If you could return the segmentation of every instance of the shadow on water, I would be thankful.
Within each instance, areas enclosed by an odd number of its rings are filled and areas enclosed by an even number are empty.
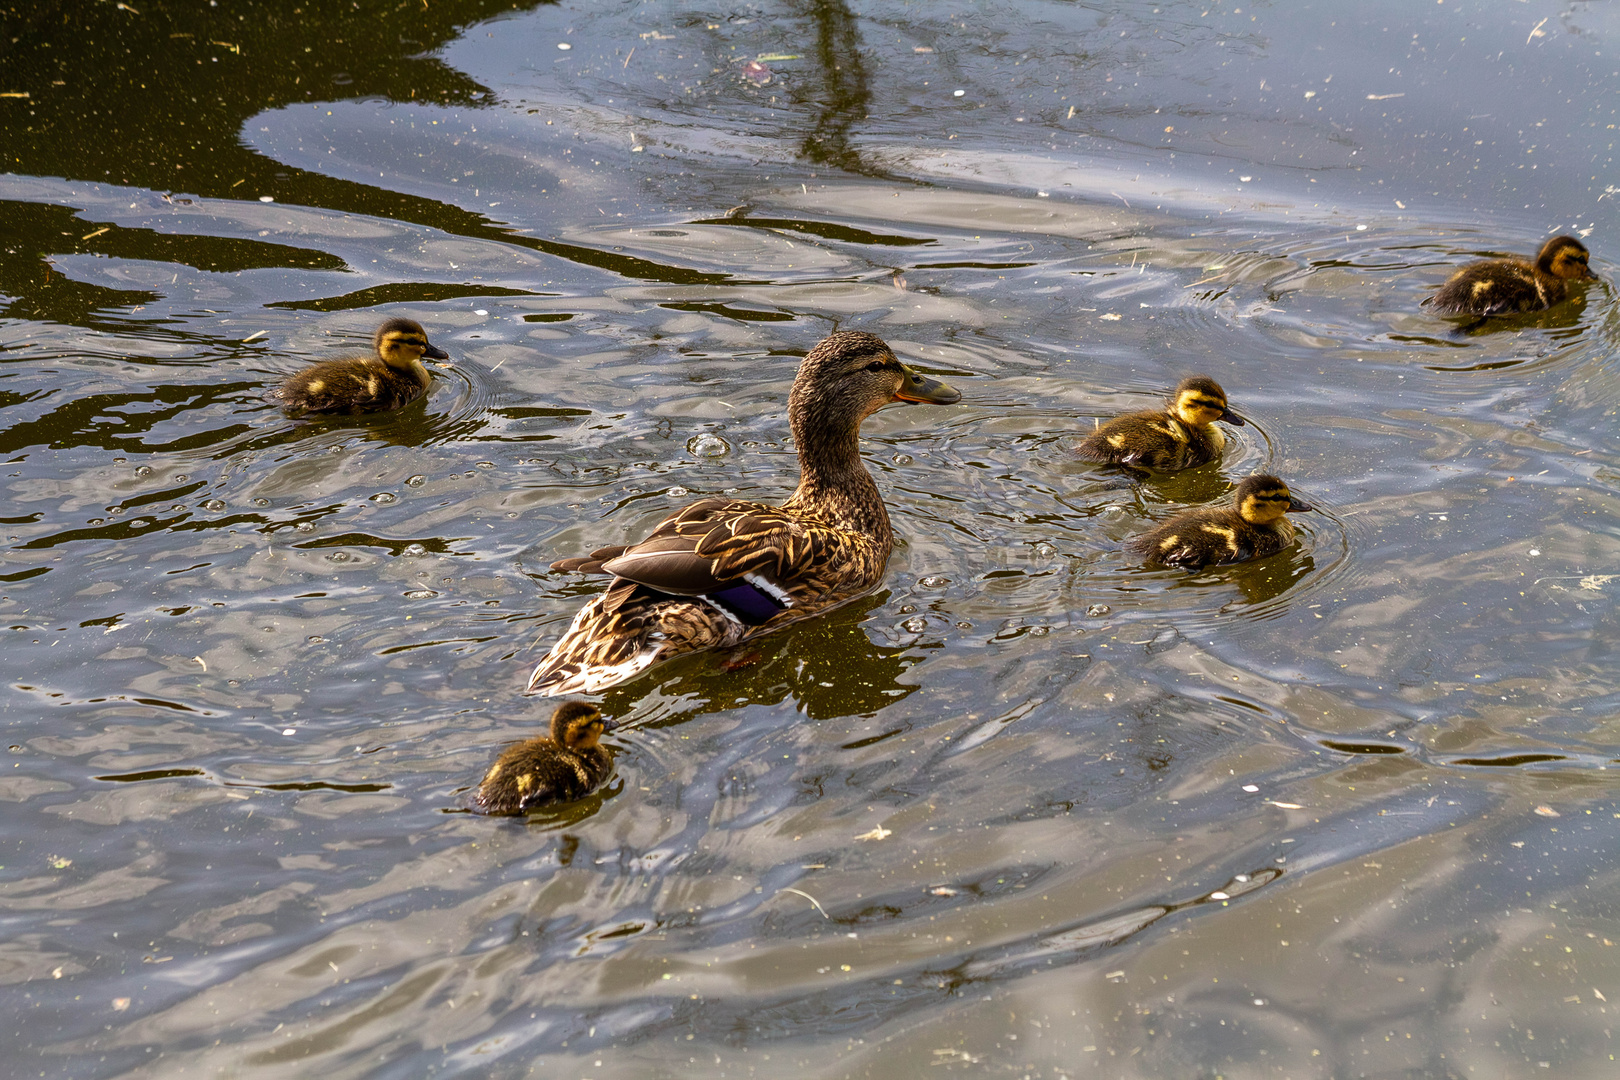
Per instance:
[[[875,644],[861,624],[888,600],[888,592],[850,602],[832,613],[744,645],[724,656],[704,655],[677,659],[626,685],[609,690],[603,701],[604,712],[616,716],[637,715],[628,728],[671,726],[703,715],[748,706],[773,706],[791,698],[797,712],[812,720],[870,714],[912,695],[920,686],[899,681],[906,671],[923,659],[919,650]],[[659,702],[653,712],[644,708],[647,697]]]

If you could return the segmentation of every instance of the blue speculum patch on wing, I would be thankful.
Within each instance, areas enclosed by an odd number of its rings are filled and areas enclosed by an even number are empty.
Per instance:
[[[769,594],[753,585],[743,582],[706,594],[708,600],[748,625],[760,625],[784,609],[785,605]]]

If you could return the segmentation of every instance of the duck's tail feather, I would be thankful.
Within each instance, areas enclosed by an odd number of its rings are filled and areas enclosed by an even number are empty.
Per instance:
[[[552,696],[580,693],[597,693],[632,679],[654,665],[679,654],[732,645],[744,635],[745,627],[701,600],[665,596],[643,589],[635,596],[623,597],[617,581],[614,588],[586,603],[569,628],[532,673],[527,691]],[[635,583],[624,582],[632,590]]]

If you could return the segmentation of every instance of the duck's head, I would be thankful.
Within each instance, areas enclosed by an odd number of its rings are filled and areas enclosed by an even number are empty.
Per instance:
[[[1268,525],[1282,519],[1287,512],[1310,512],[1313,507],[1293,497],[1286,483],[1274,475],[1259,474],[1244,479],[1238,486],[1235,493],[1235,503],[1239,513],[1244,520],[1256,525]]]
[[[390,367],[408,369],[419,365],[423,357],[444,361],[449,358],[446,352],[431,345],[422,326],[416,321],[403,318],[393,318],[380,325],[374,336],[374,345],[378,357]]]
[[[605,720],[597,706],[582,702],[565,702],[554,712],[551,722],[551,737],[557,744],[578,751],[590,749],[596,746],[602,734],[611,729],[611,723]]]
[[[1236,426],[1245,426],[1246,420],[1228,407],[1225,392],[1219,384],[1206,376],[1196,375],[1185,378],[1177,387],[1171,405],[1171,411],[1178,420],[1192,426],[1202,426],[1221,420]]]
[[[899,361],[883,340],[867,332],[842,331],[833,333],[816,345],[801,363],[791,392],[789,412],[797,434],[800,425],[842,433],[854,432],[868,415],[892,401],[949,404],[960,401],[960,393],[941,381],[924,376]]]
[[[1536,265],[1538,269],[1555,277],[1576,280],[1597,278],[1589,269],[1589,251],[1577,238],[1566,235],[1561,235],[1548,240],[1539,252]]]

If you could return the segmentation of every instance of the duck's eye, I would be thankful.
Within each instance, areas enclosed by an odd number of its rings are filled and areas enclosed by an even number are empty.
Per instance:
[[[888,369],[888,365],[883,361],[875,361],[867,365],[866,370],[873,372],[881,372]]]

